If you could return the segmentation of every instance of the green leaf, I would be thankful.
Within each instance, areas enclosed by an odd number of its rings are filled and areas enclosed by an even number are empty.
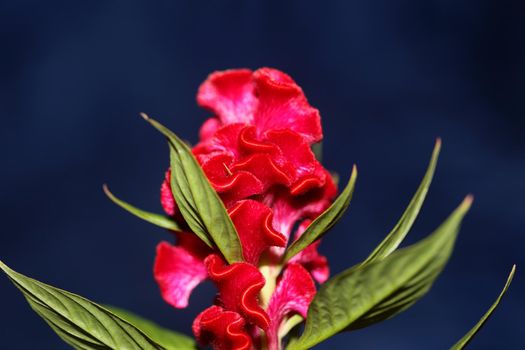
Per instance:
[[[62,339],[75,348],[92,350],[111,349],[148,350],[163,349],[162,347],[139,330],[101,306],[77,295],[51,286],[25,276],[11,269],[0,261],[0,267],[14,284],[23,294],[34,311],[41,316]]]
[[[323,143],[321,142],[320,142],[313,144],[311,147],[312,152],[313,152],[316,159],[320,162],[322,162],[323,152]]]
[[[309,348],[341,331],[364,327],[391,317],[411,306],[428,291],[448,260],[452,250],[462,219],[471,205],[472,197],[468,196],[458,208],[428,237],[413,245],[395,252],[386,258],[363,266],[357,265],[339,274],[321,286],[309,308],[304,332],[298,340],[290,344],[288,349],[296,350]]]
[[[162,327],[149,320],[143,318],[123,309],[111,306],[105,305],[111,312],[139,329],[150,338],[162,346],[167,350],[191,350],[198,349],[193,339],[183,334],[178,333]]]
[[[107,185],[103,185],[103,189],[108,198],[116,204],[125,210],[139,218],[144,220],[150,223],[165,229],[176,231],[181,231],[181,227],[173,220],[167,216],[149,212],[139,209],[126,202],[119,199],[111,193]]]
[[[437,138],[429,165],[422,181],[416,192],[402,216],[390,233],[387,236],[375,249],[362,264],[367,264],[377,260],[380,260],[386,257],[396,250],[397,248],[404,239],[410,230],[422,206],[426,196],[434,174],[441,146],[441,140]]]
[[[484,325],[490,317],[501,301],[512,281],[516,269],[516,265],[513,266],[503,289],[496,300],[475,326],[462,338],[453,346],[449,349],[454,350],[460,350],[466,347],[470,343],[473,338]]]
[[[313,242],[321,237],[340,220],[350,203],[355,186],[357,175],[357,170],[355,164],[354,166],[348,183],[343,191],[329,208],[326,210],[309,225],[301,236],[295,241],[288,248],[284,257],[284,262],[289,260],[298,253],[304,249]]]
[[[209,182],[187,145],[168,129],[156,121],[142,114],[145,120],[167,137],[170,145],[171,185],[172,191],[182,215],[193,232],[207,244],[211,247],[215,244],[229,263],[243,261],[242,249],[238,235],[234,226],[220,198]]]

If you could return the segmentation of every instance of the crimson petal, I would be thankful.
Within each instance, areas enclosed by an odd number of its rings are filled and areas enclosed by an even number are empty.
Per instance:
[[[245,328],[245,321],[238,313],[231,311],[227,311],[218,306],[212,306],[198,315],[193,324],[193,332],[199,343],[204,346],[211,344],[215,350],[247,350],[251,348],[252,344],[251,338]]]
[[[318,110],[310,106],[301,88],[287,75],[279,70],[268,68],[262,68],[254,72],[253,76],[255,81],[256,91],[259,101],[257,110],[254,116],[254,123],[257,127],[259,134],[271,129],[287,129],[292,130],[302,135],[310,143],[314,143],[322,140],[322,131],[319,112]]]
[[[237,159],[238,155],[238,144],[239,136],[245,125],[236,123],[238,124],[230,124],[222,127],[211,137],[196,145],[192,150],[193,153],[197,158],[201,164],[207,161],[210,156],[214,156],[218,154],[226,154]]]
[[[209,252],[208,248],[192,234],[186,233],[180,233],[177,235],[188,235],[181,240],[180,246],[174,246],[167,242],[162,242],[158,244],[154,267],[154,276],[160,288],[163,299],[176,308],[183,308],[187,307],[190,294],[197,285],[207,278],[208,274],[203,259]]]
[[[211,110],[219,117],[223,124],[240,123],[251,123],[253,119],[253,114],[257,105],[257,101],[253,92],[254,88],[251,71],[247,69],[238,69],[219,72],[211,73],[206,81],[200,86],[197,97],[197,101],[201,106]]]
[[[208,268],[209,277],[216,285],[219,290],[219,299],[227,310],[234,311],[244,316],[247,320],[263,329],[267,329],[269,325],[269,320],[267,314],[258,304],[258,295],[265,283],[265,279],[256,267],[250,264],[242,262],[226,265],[222,258],[214,254],[206,258],[205,263]]]
[[[274,144],[280,151],[278,156],[273,158],[278,165],[290,164],[294,174],[294,179],[306,175],[312,174],[313,171],[317,162],[309,144],[305,140],[302,136],[290,130],[271,130],[265,133],[265,139],[272,144]]]
[[[242,199],[253,195],[262,193],[264,187],[260,180],[250,172],[233,170],[231,166],[232,161],[232,157],[225,154],[219,154],[206,161],[202,166],[203,170],[214,188],[218,193],[223,194],[230,199]]]
[[[253,174],[263,185],[265,189],[277,184],[280,184],[288,186],[290,184],[291,180],[289,176],[273,162],[270,156],[266,154],[255,154],[241,162],[235,163],[231,168],[232,171],[245,171]]]
[[[236,228],[240,238],[243,250],[243,255],[246,262],[255,265],[258,263],[261,253],[271,246],[285,247],[287,239],[283,236],[272,227],[273,215],[270,209],[263,204],[253,200],[243,200],[234,207],[229,210],[229,214]]]
[[[259,140],[256,134],[256,130],[254,126],[247,126],[243,128],[239,136],[239,148],[245,152],[242,153],[251,154],[255,152],[266,153],[277,153],[279,152],[278,148],[274,145],[268,142]]]
[[[325,181],[322,187],[311,188],[305,193],[298,195],[293,195],[287,190],[281,189],[274,191],[273,195],[265,198],[265,204],[273,210],[274,215],[273,226],[288,238],[290,237],[292,226],[299,220],[303,218],[314,219],[330,206],[337,192],[337,189],[330,175],[322,166],[319,170],[325,174]]]
[[[298,314],[306,318],[309,305],[316,293],[315,285],[309,273],[299,264],[292,263],[287,265],[282,277],[277,286],[269,302],[267,312],[270,319],[270,327],[267,331],[269,349],[274,350],[279,349],[278,343],[279,341],[279,328],[284,319],[292,314]]]

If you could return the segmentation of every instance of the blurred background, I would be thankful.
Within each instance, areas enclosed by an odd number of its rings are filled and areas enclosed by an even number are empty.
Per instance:
[[[394,225],[422,179],[436,136],[443,138],[443,149],[429,196],[407,242],[413,242],[433,231],[469,192],[475,195],[475,204],[466,219],[451,260],[429,294],[409,310],[394,319],[361,331],[338,335],[315,349],[447,349],[474,324],[497,296],[513,263],[519,264],[515,280],[497,312],[471,345],[472,349],[525,349],[524,305],[525,179],[525,13],[521,1],[339,1],[328,3],[301,1],[8,1],[0,0],[0,160],[0,258],[18,271],[100,302],[127,308],[162,325],[191,334],[190,325],[196,314],[210,304],[215,291],[209,283],[198,288],[186,310],[175,310],[163,302],[151,274],[156,244],[170,235],[122,211],[106,198],[100,188],[106,181],[115,194],[144,209],[160,212],[159,187],[169,160],[164,139],[137,115],[143,110],[195,143],[199,126],[209,114],[195,105],[196,89],[211,71],[227,68],[273,66],[290,74],[303,88],[311,104],[320,109],[324,128],[324,165],[347,179],[353,162],[359,166],[359,178],[351,208],[341,223],[325,237],[321,251],[330,258],[333,274],[363,259]],[[7,278],[0,277],[0,341],[2,349],[64,349],[68,348],[29,307]]]

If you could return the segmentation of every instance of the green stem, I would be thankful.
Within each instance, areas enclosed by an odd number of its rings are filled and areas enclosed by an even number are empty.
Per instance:
[[[267,308],[271,297],[276,287],[277,279],[281,271],[282,267],[281,265],[268,265],[262,264],[259,269],[266,281],[264,286],[261,290],[260,295],[260,302],[261,306],[265,309]]]

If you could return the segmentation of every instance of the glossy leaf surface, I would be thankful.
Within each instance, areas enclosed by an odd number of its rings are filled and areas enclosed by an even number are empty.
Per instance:
[[[167,350],[195,350],[197,347],[193,339],[185,335],[162,327],[151,321],[125,310],[111,306],[104,306],[107,308],[113,313],[142,331],[150,338],[162,346]]]
[[[297,341],[290,344],[288,348],[293,350],[307,349],[336,334],[341,331],[361,328],[382,321],[395,315],[412,305],[428,291],[448,260],[452,250],[462,219],[470,207],[472,199],[469,195],[464,201],[434,233],[412,246],[399,250],[382,260],[365,265],[357,265],[345,271],[323,284],[310,306],[304,332]]]
[[[148,350],[164,349],[163,347],[151,339],[141,331],[103,307],[75,294],[56,288],[20,274],[0,262],[0,267],[7,275],[16,287],[21,291],[33,310],[42,317],[59,336],[66,342],[77,349],[92,350],[113,349]]]
[[[153,119],[143,115],[146,120],[159,131],[168,138],[170,148],[171,186],[174,197],[183,217],[192,231],[211,247],[216,245],[227,261],[231,263],[243,260],[241,244],[235,228],[220,198],[209,182],[188,146],[171,131]]]

